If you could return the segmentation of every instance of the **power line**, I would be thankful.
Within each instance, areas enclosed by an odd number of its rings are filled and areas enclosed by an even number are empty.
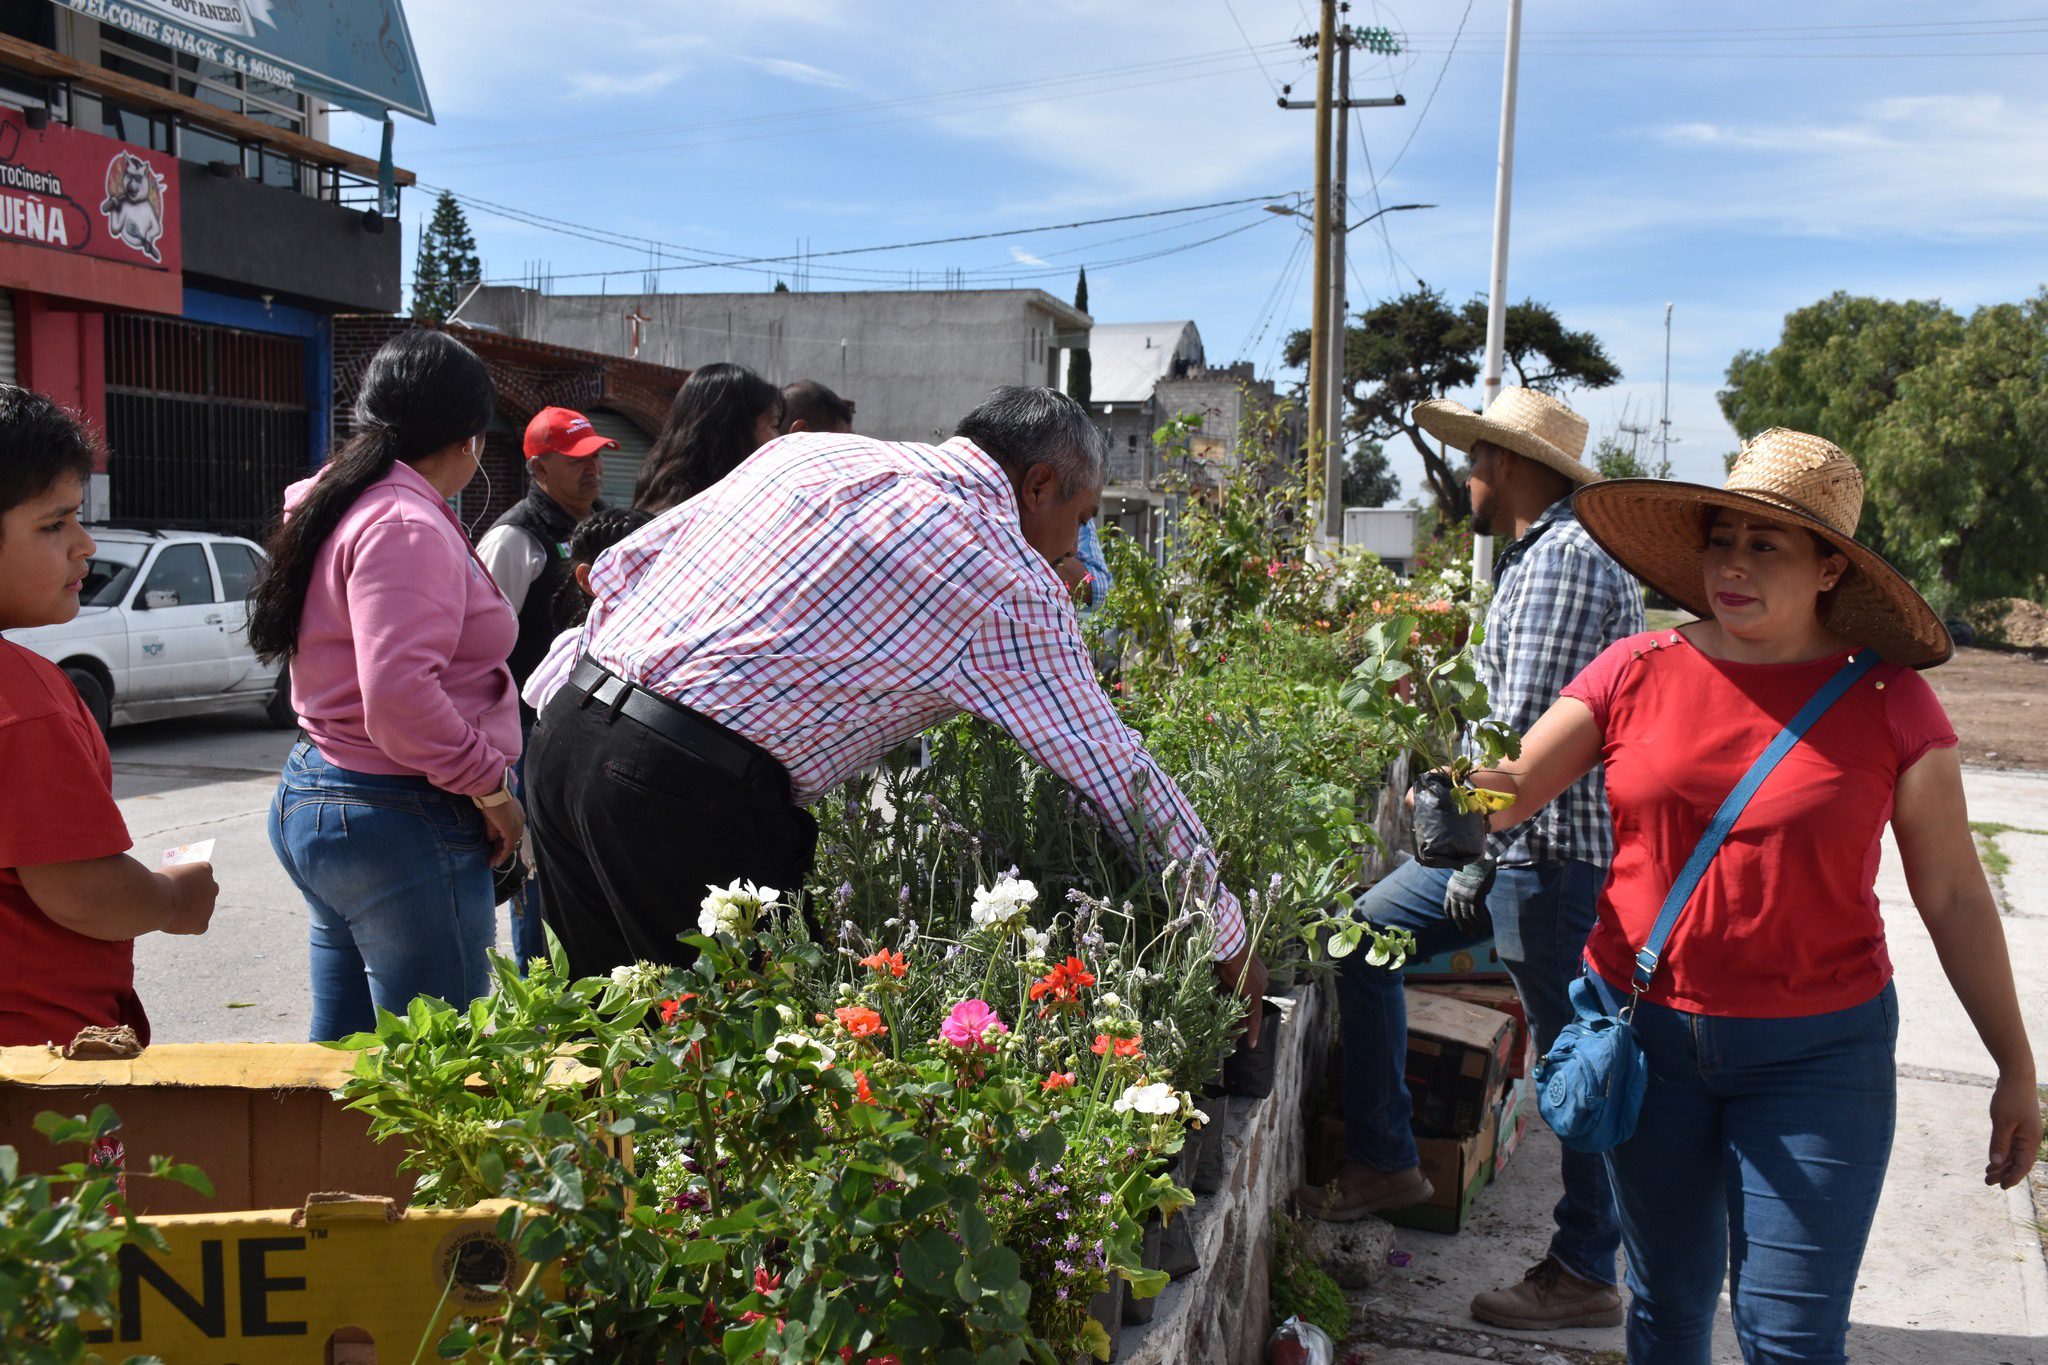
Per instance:
[[[1267,69],[1263,60],[1258,53],[1236,12],[1231,0],[1223,0],[1223,4],[1246,47],[1258,64],[1260,70],[1277,97],[1281,95],[1279,84]]]
[[[1454,56],[1473,7],[1473,0],[1468,1],[1432,87],[1395,158],[1389,164],[1385,176],[1390,176],[1407,153],[1431,108]],[[1376,192],[1384,176],[1374,177],[1372,189]]]
[[[1303,234],[1297,236],[1266,298],[1256,313],[1236,351],[1238,359],[1248,359],[1262,341],[1289,279],[1308,241],[1307,235]]]

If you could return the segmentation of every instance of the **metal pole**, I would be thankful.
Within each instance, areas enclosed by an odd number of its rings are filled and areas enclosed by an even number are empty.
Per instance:
[[[1334,113],[1336,138],[1332,198],[1336,210],[1331,217],[1330,299],[1326,347],[1328,408],[1323,479],[1324,535],[1334,543],[1342,539],[1343,434],[1346,309],[1347,176],[1349,105],[1349,60],[1351,43],[1347,34],[1338,44],[1337,101]]]
[[[1658,444],[1659,452],[1659,477],[1664,476],[1667,471],[1670,427],[1669,408],[1672,321],[1673,305],[1667,301],[1665,317],[1666,345]]]
[[[1494,218],[1489,303],[1483,374],[1483,404],[1490,405],[1502,388],[1508,252],[1519,45],[1521,26],[1522,0],[1509,0]],[[1492,536],[1474,536],[1474,583],[1492,581]]]
[[[1334,82],[1333,59],[1336,0],[1322,0],[1317,52],[1316,147],[1313,260],[1311,348],[1308,371],[1308,456],[1305,477],[1307,489],[1314,489],[1319,478],[1327,408],[1327,343],[1331,225],[1333,220],[1331,197],[1331,109]]]

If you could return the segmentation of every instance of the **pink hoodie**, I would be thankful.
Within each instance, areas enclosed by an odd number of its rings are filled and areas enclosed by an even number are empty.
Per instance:
[[[517,637],[516,614],[472,551],[452,511],[430,482],[402,461],[360,496],[319,550],[291,666],[292,701],[308,738],[329,763],[358,773],[424,776],[438,788],[461,795],[482,795],[498,788],[521,748],[516,692],[506,661]],[[291,485],[284,498],[287,512],[301,501],[319,476]]]

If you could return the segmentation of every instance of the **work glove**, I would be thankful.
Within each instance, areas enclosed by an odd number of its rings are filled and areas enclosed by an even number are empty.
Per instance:
[[[1450,922],[1460,933],[1476,938],[1490,938],[1494,932],[1486,901],[1495,879],[1496,863],[1492,858],[1483,857],[1454,872],[1447,882],[1442,908]]]

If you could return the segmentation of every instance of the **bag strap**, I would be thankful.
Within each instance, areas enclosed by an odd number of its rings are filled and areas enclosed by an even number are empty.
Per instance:
[[[1647,941],[1636,955],[1631,1004],[1647,990],[1671,933],[1712,860],[1753,796],[1781,760],[1800,742],[1807,730],[1879,660],[1875,649],[1866,648],[1848,658],[1841,667],[1802,708],[1755,761],[1721,805],[1667,895]]]

